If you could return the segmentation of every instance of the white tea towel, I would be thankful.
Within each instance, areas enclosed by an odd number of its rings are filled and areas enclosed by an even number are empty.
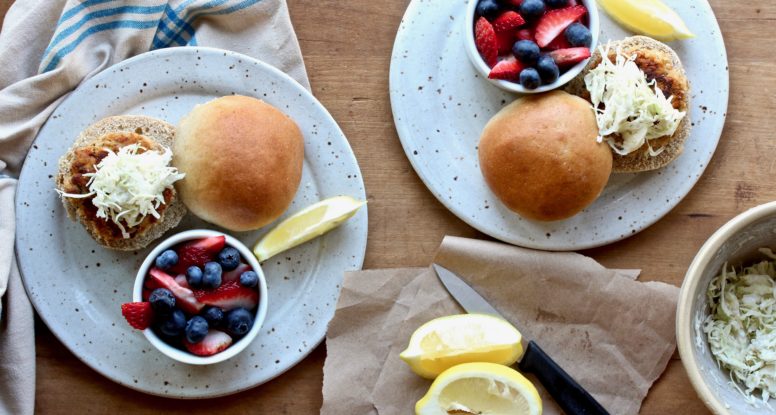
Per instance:
[[[192,45],[210,46],[236,51],[262,60],[281,69],[309,89],[309,85],[297,39],[290,21],[285,0],[16,0],[7,14],[0,33],[0,299],[0,413],[29,414],[34,412],[35,364],[33,314],[20,278],[14,255],[14,200],[15,183],[25,156],[37,132],[64,97],[82,82],[110,66],[132,56],[154,49]]]

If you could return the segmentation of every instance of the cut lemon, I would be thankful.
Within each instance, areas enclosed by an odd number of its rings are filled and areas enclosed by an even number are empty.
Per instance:
[[[449,368],[463,363],[476,362],[487,362],[505,365],[513,365],[523,353],[521,333],[509,323],[494,316],[478,314],[466,314],[443,317],[432,320],[418,328],[411,337],[407,349],[400,354],[400,358],[408,364],[413,372],[425,378],[432,379]]]
[[[622,25],[632,31],[664,41],[670,41],[695,37],[694,35],[675,11],[659,0],[598,0],[598,4],[615,20]]]
[[[347,196],[339,196],[323,200],[304,209],[285,219],[267,234],[254,246],[253,251],[259,261],[263,261],[277,254],[313,239],[337,227],[351,217],[366,203]]]
[[[541,399],[534,385],[520,373],[506,366],[490,363],[468,363],[453,367],[439,375],[423,398],[417,402],[415,407],[417,415],[480,414],[505,415],[541,415],[542,411]]]

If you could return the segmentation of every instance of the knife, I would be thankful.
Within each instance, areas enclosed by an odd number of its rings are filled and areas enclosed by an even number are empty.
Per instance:
[[[599,403],[532,340],[527,342],[523,339],[524,352],[518,363],[518,367],[522,372],[534,374],[548,392],[555,400],[566,414],[571,415],[583,414],[588,415],[608,415],[608,413]],[[480,295],[457,275],[441,266],[433,264],[434,269],[439,279],[451,295],[464,309],[467,313],[492,315],[508,321]]]

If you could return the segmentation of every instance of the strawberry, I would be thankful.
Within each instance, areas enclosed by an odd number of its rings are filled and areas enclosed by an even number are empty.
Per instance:
[[[496,64],[498,55],[498,47],[495,30],[489,21],[485,17],[480,17],[475,24],[475,44],[482,57],[489,66],[492,66]]]
[[[211,356],[224,350],[232,344],[232,338],[227,334],[218,330],[211,329],[202,341],[195,343],[191,343],[184,339],[183,343],[188,351],[199,356]]]
[[[491,71],[489,75],[489,79],[497,79],[515,81],[517,80],[524,67],[518,60],[513,57],[505,59],[496,64]]]
[[[178,274],[174,279],[177,284],[184,288],[191,289],[191,288],[188,283],[186,276],[182,274]]]
[[[498,53],[501,55],[510,53],[515,42],[515,31],[508,31],[506,32],[496,33],[497,42],[498,46]]]
[[[494,29],[497,34],[502,32],[506,32],[511,31],[525,24],[525,20],[517,12],[509,10],[504,12],[495,19],[492,24]]]
[[[590,49],[585,47],[578,47],[576,48],[570,48],[557,50],[550,52],[550,55],[559,67],[567,67],[585,60],[591,56]]]
[[[225,283],[235,281],[239,281],[240,275],[243,273],[252,269],[251,266],[243,263],[240,263],[237,268],[231,271],[226,272],[222,274],[222,283]]]
[[[204,308],[204,304],[200,303],[195,297],[193,292],[190,289],[183,287],[176,282],[174,278],[157,268],[152,268],[149,272],[150,276],[163,287],[171,291],[176,299],[176,306],[185,312],[192,314],[196,314]]]
[[[572,48],[572,45],[568,41],[564,35],[561,35],[556,38],[545,47],[545,49],[550,51],[555,50],[563,49]]]
[[[224,311],[228,311],[235,308],[242,307],[248,309],[254,308],[258,303],[258,292],[254,289],[242,286],[237,280],[223,283],[217,289],[208,291],[198,290],[194,293],[198,302],[207,305],[216,306],[220,308]]]
[[[587,9],[583,6],[578,5],[561,9],[549,10],[539,21],[536,28],[536,39],[537,43],[541,48],[545,47],[562,33],[568,26],[587,13]]]
[[[205,263],[213,260],[216,256],[225,246],[225,236],[221,236],[204,238],[187,243],[177,249],[179,259],[178,264],[170,270],[175,274],[185,274],[188,267],[195,265],[203,268]]]
[[[131,303],[126,303],[121,305],[121,311],[123,316],[132,327],[139,330],[144,330],[149,327],[150,327],[153,321],[153,311],[149,302],[133,302]]]
[[[534,41],[534,34],[532,29],[528,28],[524,28],[519,30],[516,32],[516,40],[529,40]]]
[[[152,290],[145,288],[142,291],[142,297],[143,301],[148,301]]]

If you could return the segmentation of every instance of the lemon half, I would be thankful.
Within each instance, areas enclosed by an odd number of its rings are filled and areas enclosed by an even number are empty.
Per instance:
[[[413,372],[425,378],[432,379],[449,368],[463,363],[476,362],[487,362],[505,365],[513,365],[523,353],[521,333],[509,323],[498,317],[480,314],[466,314],[443,317],[432,320],[418,328],[411,337],[407,349],[400,354],[400,358],[408,364]]]
[[[669,41],[695,37],[678,14],[660,0],[598,0],[598,4],[616,21],[630,30],[662,41]]]
[[[503,415],[542,415],[542,402],[537,390],[531,382],[517,371],[506,366],[490,363],[468,363],[456,366],[442,373],[433,383],[425,396],[415,404],[416,415],[447,415],[451,413],[459,413]]]
[[[336,196],[316,203],[298,212],[284,220],[263,237],[254,247],[253,251],[259,261],[263,261],[277,254],[313,239],[337,227],[355,214],[366,202],[357,200],[348,196]]]

